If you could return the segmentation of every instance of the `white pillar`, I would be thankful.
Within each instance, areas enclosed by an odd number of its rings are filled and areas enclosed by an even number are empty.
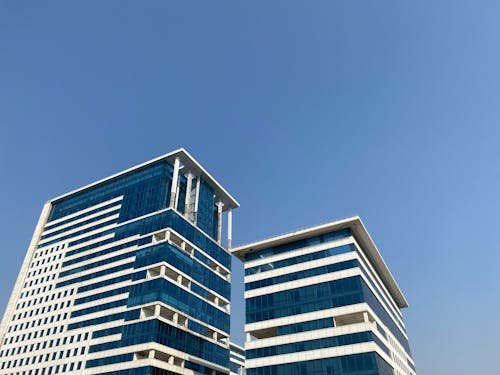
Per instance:
[[[217,237],[217,242],[220,246],[221,243],[222,237],[222,215],[223,211],[222,210],[223,204],[220,200],[217,204],[218,210],[218,215]]]
[[[188,219],[189,221],[190,213],[191,198],[192,182],[193,176],[190,171],[187,176],[187,180],[186,193],[184,211],[184,217]]]
[[[172,177],[171,191],[169,207],[173,209],[176,199],[176,195],[178,182],[180,163],[180,159],[177,157],[175,160],[174,164],[173,179]]]
[[[229,251],[231,249],[232,237],[232,212],[231,207],[228,211],[228,216],[227,214],[228,220],[227,226],[228,228],[228,244],[227,246]]]
[[[195,200],[194,215],[193,223],[197,224],[196,223],[197,221],[197,216],[198,210],[199,200],[200,184],[201,178],[199,177],[198,176],[197,180],[195,196]]]
[[[177,211],[178,207],[180,192],[180,185],[181,184],[177,183],[176,196],[174,207]]]

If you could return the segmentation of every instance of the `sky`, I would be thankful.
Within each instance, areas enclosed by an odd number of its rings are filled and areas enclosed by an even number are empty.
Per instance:
[[[496,1],[354,1],[50,1],[0,1],[0,6],[0,225],[2,238],[0,272],[0,312],[4,311],[44,201],[183,146],[242,204],[233,214],[234,244],[241,244],[354,215],[360,215],[411,306],[403,312],[419,375],[446,374],[497,373],[500,295],[498,212],[500,208],[500,3]],[[244,310],[241,262],[233,260],[232,332],[235,342],[243,343]]]

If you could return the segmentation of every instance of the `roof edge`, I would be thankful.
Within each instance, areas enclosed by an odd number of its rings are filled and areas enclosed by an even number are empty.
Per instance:
[[[353,231],[354,236],[377,272],[399,308],[403,308],[408,307],[408,303],[404,295],[386,264],[374,242],[359,216],[353,216],[347,218],[308,228],[285,234],[272,237],[259,241],[235,247],[231,249],[231,253],[243,261],[245,254],[274,246],[320,234],[342,229],[349,228]]]
[[[188,161],[200,171],[203,176],[208,179],[211,184],[215,187],[218,192],[224,196],[228,208],[239,208],[240,204],[213,178],[211,174],[204,169],[201,164],[196,161],[184,148],[180,148],[173,151],[127,169],[94,182],[49,200],[48,203],[54,204],[73,195],[77,194],[97,186],[101,184],[120,177],[131,173],[148,165],[164,160],[168,160],[179,156],[185,159],[184,162]]]

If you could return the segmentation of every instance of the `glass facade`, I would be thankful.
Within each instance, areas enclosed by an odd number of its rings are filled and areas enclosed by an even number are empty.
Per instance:
[[[231,209],[227,196],[216,196],[222,192],[211,178],[205,176],[189,157],[180,151],[179,180],[172,181],[176,173],[173,160],[160,159],[53,201],[40,229],[40,235],[32,251],[32,259],[0,350],[0,375],[43,375],[86,371],[92,374],[134,374],[155,375],[184,373],[188,370],[194,373],[217,375],[229,374],[230,298],[231,254],[221,246],[217,231],[220,218],[216,203],[223,198]],[[158,361],[159,367],[128,365],[148,358]],[[182,168],[184,161],[194,168],[194,173]],[[89,342],[98,338],[100,343]]]
[[[7,311],[5,328],[0,345],[0,375],[104,374],[135,375],[205,374],[210,375],[324,375],[416,375],[400,308],[405,307],[389,273],[379,261],[378,252],[356,218],[343,220],[340,225],[327,225],[242,247],[234,253],[245,263],[246,350],[230,343],[231,254],[221,245],[222,214],[218,209],[230,210],[239,206],[187,153],[181,151],[174,155],[158,159],[51,201],[44,210]]]
[[[305,374],[310,375],[337,375],[341,374],[356,375],[394,375],[393,370],[377,353],[365,353],[314,360],[297,362],[280,365],[274,365],[252,369],[247,369],[247,375],[301,375]]]
[[[304,374],[395,375],[416,375],[401,315],[393,311],[397,306],[380,277],[375,277],[375,269],[367,266],[369,261],[357,239],[359,229],[347,228],[340,229],[324,229],[310,228],[311,235],[302,234],[299,240],[296,233],[243,246],[234,250],[235,254],[245,262],[245,294],[247,332],[246,355],[246,371],[248,375],[300,375]],[[266,247],[266,241],[275,245]]]

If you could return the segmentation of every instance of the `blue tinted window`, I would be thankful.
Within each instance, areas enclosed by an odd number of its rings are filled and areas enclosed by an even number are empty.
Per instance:
[[[156,342],[187,353],[207,360],[228,368],[229,360],[229,350],[221,346],[181,329],[156,319],[143,322],[134,323],[123,326],[122,337],[119,341],[110,342],[91,346],[88,352],[92,353],[150,342]]]
[[[229,314],[213,306],[207,302],[181,288],[176,284],[167,279],[158,278],[131,286],[128,305],[135,306],[149,303],[155,301],[161,301],[179,310],[208,324],[218,328],[225,332],[229,332],[230,326]]]
[[[252,323],[258,321],[271,319],[331,308],[364,302],[361,277],[357,276],[328,282],[255,297],[246,299],[246,305],[247,323]]]
[[[173,168],[166,161],[162,161],[155,164],[146,166],[141,169],[120,177],[107,181],[96,186],[62,199],[54,204],[49,217],[49,221],[55,220],[65,216],[106,201],[119,196],[124,195],[123,202],[119,220],[123,221],[165,208],[168,201]]]
[[[286,274],[256,281],[247,283],[245,285],[245,290],[250,290],[269,286],[277,284],[301,279],[320,275],[348,269],[358,267],[359,263],[356,259],[346,261],[327,265],[301,271]]]
[[[245,270],[245,275],[250,275],[271,270],[315,260],[329,257],[353,251],[355,251],[355,246],[352,244],[346,244],[348,245],[339,246],[332,248],[302,255],[297,256],[278,261],[266,263],[261,265],[252,267]]]
[[[323,234],[316,236],[310,237],[296,241],[291,242],[262,250],[246,254],[245,257],[245,261],[248,261],[260,259],[290,251],[305,247],[327,242],[351,236],[352,235],[351,230],[347,228],[329,233]]]
[[[340,375],[393,375],[393,370],[391,366],[381,358],[378,354],[371,352],[323,359],[299,362],[270,366],[261,367],[253,369],[246,369],[246,375]]]
[[[214,192],[212,188],[202,179],[200,185],[198,206],[197,221],[197,226],[202,229],[205,233],[209,234],[212,238],[216,238],[217,228],[217,213],[214,198]]]
[[[322,338],[313,340],[303,341],[299,341],[291,343],[248,350],[246,352],[246,358],[251,359],[292,353],[327,348],[355,344],[365,342],[373,341],[374,335],[370,332],[360,332],[356,333]]]
[[[320,329],[334,327],[333,317],[326,318],[317,320],[296,323],[277,327],[277,335],[283,335],[292,334]]]

